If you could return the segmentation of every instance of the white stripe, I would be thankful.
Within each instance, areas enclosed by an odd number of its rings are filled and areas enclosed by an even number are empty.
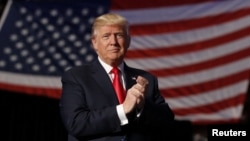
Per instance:
[[[130,10],[112,10],[111,12],[120,14],[127,18],[130,24],[134,25],[143,24],[153,23],[164,22],[171,22],[181,20],[186,20],[198,18],[208,16],[212,16],[236,11],[245,8],[249,8],[250,4],[250,0],[227,0],[229,1],[224,1],[210,2],[199,4],[186,5],[182,6],[176,6],[157,8],[149,8],[133,10],[129,9]]]
[[[246,16],[239,19],[224,23],[202,28],[195,29],[184,31],[171,33],[161,34],[148,35],[132,36],[131,41],[130,50],[143,49],[153,49],[165,47],[169,47],[193,43],[201,41],[205,41],[210,39],[214,39],[217,37],[223,36],[240,30],[245,28],[250,27],[250,16]]]
[[[243,108],[243,106],[241,103],[240,105],[221,110],[222,111],[212,113],[204,114],[198,113],[200,114],[189,114],[191,115],[182,116],[176,115],[175,118],[179,120],[189,120],[194,122],[197,121],[205,120],[210,121],[222,120],[225,121],[232,119],[236,119],[235,118],[239,119],[241,116]]]
[[[234,62],[209,69],[204,70],[190,73],[173,76],[163,77],[159,77],[158,79],[159,83],[159,87],[160,89],[167,88],[176,88],[189,85],[198,84],[204,82],[210,81],[216,79],[229,76],[242,71],[250,69],[250,56],[247,58],[245,58]]]
[[[243,80],[243,81],[230,85],[223,87],[219,89],[213,90],[208,92],[200,93],[197,95],[185,96],[181,96],[181,92],[180,94],[180,97],[174,98],[165,98],[165,101],[169,104],[172,109],[189,108],[202,106],[210,104],[227,99],[238,95],[242,93],[246,93],[248,84],[248,80]]]
[[[247,36],[247,37],[236,40],[232,42],[228,42],[225,44],[219,45],[219,46],[203,50],[179,55],[167,56],[150,58],[146,58],[149,56],[145,56],[145,58],[125,59],[127,64],[136,67],[147,70],[153,70],[171,68],[176,67],[189,65],[206,61],[220,57],[245,49],[249,48],[250,42],[250,36]]]
[[[56,88],[60,89],[61,87],[61,82],[60,77],[48,76],[29,75],[25,74],[21,74],[8,72],[0,71],[0,83],[10,84],[15,85],[21,86],[36,87],[52,88]]]

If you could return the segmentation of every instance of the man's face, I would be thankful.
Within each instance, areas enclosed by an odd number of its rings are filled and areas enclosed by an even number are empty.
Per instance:
[[[112,66],[117,65],[119,65],[122,61],[126,53],[129,46],[130,38],[126,33],[125,29],[120,26],[114,25],[104,25],[106,26],[102,26],[97,29],[96,35],[92,40],[92,44],[98,55],[103,61]]]

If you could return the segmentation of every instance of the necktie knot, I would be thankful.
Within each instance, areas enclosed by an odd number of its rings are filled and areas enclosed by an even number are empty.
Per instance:
[[[117,67],[113,67],[111,71],[111,72],[115,74],[119,74],[119,69]]]

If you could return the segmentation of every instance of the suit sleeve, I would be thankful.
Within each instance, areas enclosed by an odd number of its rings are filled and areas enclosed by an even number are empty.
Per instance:
[[[62,77],[62,95],[60,101],[60,111],[63,124],[70,134],[76,137],[84,137],[100,135],[101,136],[106,134],[110,134],[115,133],[121,131],[120,122],[116,110],[116,106],[106,106],[98,109],[98,108],[89,107],[87,102],[86,93],[90,93],[91,89],[85,89],[79,77],[75,75],[77,73],[72,73],[72,71],[67,71]],[[98,102],[98,100],[95,101]]]
[[[146,100],[145,105],[140,117],[137,122],[141,125],[139,126],[142,127],[145,129],[150,129],[159,130],[164,129],[171,128],[174,122],[174,114],[170,108],[168,104],[160,93],[158,86],[158,82],[157,78],[153,76],[154,77],[147,78],[150,80],[149,85],[148,93],[146,95]]]

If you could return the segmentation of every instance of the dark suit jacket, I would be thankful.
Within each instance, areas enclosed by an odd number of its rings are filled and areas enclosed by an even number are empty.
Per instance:
[[[129,124],[121,127],[116,108],[118,101],[110,79],[98,60],[92,62],[94,63],[73,68],[64,73],[62,77],[62,96],[60,102],[60,110],[62,121],[68,132],[68,141],[121,141],[124,137],[128,141],[155,141],[162,139],[166,136],[174,120],[174,115],[168,105],[160,94],[158,88],[157,78],[145,71],[129,67],[125,64],[124,68],[126,87],[128,89],[136,83],[133,77],[140,75],[146,78],[149,82],[148,90],[145,97],[146,99],[145,105],[140,117],[136,118],[136,111],[132,112],[127,116],[129,120]]]

